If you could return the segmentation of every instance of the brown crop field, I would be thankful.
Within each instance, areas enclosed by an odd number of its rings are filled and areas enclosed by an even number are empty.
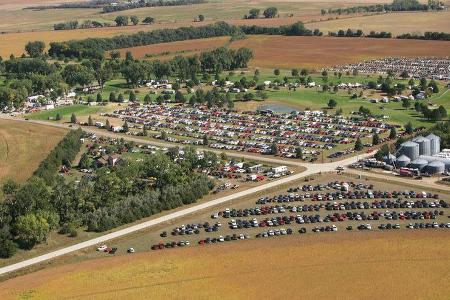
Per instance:
[[[378,15],[337,19],[339,20],[324,21],[315,23],[307,24],[307,27],[311,29],[319,28],[325,34],[331,31],[335,32],[341,29],[346,30],[347,28],[356,29],[362,29],[364,33],[368,33],[371,31],[384,31],[391,32],[394,36],[404,33],[420,33],[422,34],[427,31],[449,32],[450,28],[450,11],[444,11],[440,12],[423,12],[401,13],[390,13]]]
[[[57,144],[65,134],[66,130],[43,125],[29,124],[22,122],[13,121],[0,119],[0,182],[8,178],[12,178],[20,181],[24,181],[32,174],[39,164]]]
[[[116,299],[143,299],[150,295],[155,299],[180,298],[211,299],[265,299],[269,298],[286,299],[298,298],[309,299],[448,299],[450,288],[448,282],[450,266],[450,240],[446,231],[418,231],[414,232],[355,232],[339,234],[328,233],[316,235],[283,237],[275,239],[260,240],[191,248],[179,249],[106,258],[47,269],[9,280],[0,284],[0,299],[59,299],[63,298]]]
[[[361,60],[391,56],[450,56],[450,42],[446,41],[399,40],[395,39],[344,38],[318,37],[302,37],[270,36],[263,35],[259,36],[250,36],[246,39],[236,41],[232,43],[231,48],[247,47],[253,50],[255,58],[249,64],[254,67],[281,68],[304,67],[314,68],[342,64],[353,63]]]
[[[175,54],[178,52],[189,52],[190,55],[191,52],[204,51],[214,49],[228,44],[230,37],[226,36],[225,37],[221,37],[206,39],[200,39],[159,44],[129,48],[119,49],[123,58],[128,50],[132,53],[135,58],[144,58],[146,54],[155,55],[166,53],[171,53]]]

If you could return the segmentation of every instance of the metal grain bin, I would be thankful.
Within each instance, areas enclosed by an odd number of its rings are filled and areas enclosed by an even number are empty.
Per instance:
[[[429,139],[421,136],[419,136],[412,140],[419,145],[419,155],[431,155],[431,145],[430,147],[431,142]]]
[[[397,158],[396,162],[396,166],[397,168],[404,167],[405,167],[410,164],[411,161],[410,158],[405,155],[401,155],[401,156]]]
[[[400,149],[400,154],[405,155],[412,160],[418,158],[419,154],[419,145],[416,143],[411,141],[407,141],[409,142],[402,143]]]
[[[410,167],[414,169],[422,170],[424,168],[429,164],[427,160],[419,158],[417,158],[410,163]]]
[[[395,155],[394,155],[390,153],[389,154],[383,157],[384,162],[386,162],[388,164],[393,164],[395,163],[396,159]]]
[[[443,173],[445,170],[445,166],[444,162],[440,161],[434,161],[427,165],[426,169],[427,173],[432,174]]]
[[[430,140],[430,155],[434,155],[440,152],[440,145],[441,139],[440,137],[433,134],[429,134],[429,135],[425,137]]]
[[[420,156],[420,158],[426,160],[430,163],[436,161],[438,161],[444,163],[446,170],[450,170],[450,160],[449,158],[445,158],[433,156]]]

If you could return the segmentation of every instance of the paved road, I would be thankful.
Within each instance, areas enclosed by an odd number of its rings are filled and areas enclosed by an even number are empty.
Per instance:
[[[339,166],[345,166],[356,162],[359,158],[363,158],[373,154],[365,154],[330,163],[320,164],[311,164],[265,157],[255,157],[250,155],[230,153],[230,155],[253,159],[263,160],[268,162],[294,165],[307,168],[304,172],[296,174],[252,188],[219,198],[200,204],[148,221],[135,225],[83,242],[64,248],[14,264],[0,268],[0,275],[15,271],[24,268],[85,248],[94,246],[119,237],[162,223],[181,217],[236,199],[262,191],[312,175],[321,172],[327,172],[335,170]],[[126,140],[155,145],[167,146],[167,144],[151,141],[142,140],[132,136],[123,136]],[[112,133],[102,130],[87,128],[82,128],[88,132],[92,132],[100,135],[118,137]],[[48,125],[50,124],[46,122],[36,121],[27,121],[0,115],[0,118],[12,119],[26,122],[30,122]],[[53,126],[68,128],[65,124],[52,123]]]

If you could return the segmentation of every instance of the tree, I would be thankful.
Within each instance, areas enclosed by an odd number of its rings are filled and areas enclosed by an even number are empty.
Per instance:
[[[131,91],[129,95],[129,101],[131,102],[135,102],[136,100],[136,96],[134,92],[135,91]]]
[[[25,49],[29,56],[34,58],[42,56],[44,52],[45,48],[45,43],[41,41],[35,41],[31,42],[31,41],[26,44]]]
[[[429,88],[431,88],[433,93],[439,93],[439,88],[435,80],[432,79],[428,85]]]
[[[97,93],[96,100],[97,103],[102,103],[103,101],[102,94],[101,93]]]
[[[133,25],[137,25],[139,24],[139,20],[137,16],[132,16],[130,17],[130,21],[131,21]]]
[[[127,121],[125,121],[122,127],[122,131],[125,133],[129,132],[129,127]]]
[[[91,116],[89,114],[88,121],[88,126],[93,126],[94,124]]]
[[[275,7],[270,7],[265,10],[264,10],[263,14],[265,18],[272,18],[276,17],[278,13],[278,9]]]
[[[1,228],[0,229],[0,258],[7,258],[11,257],[15,254],[17,247],[17,245],[13,242],[13,238],[10,232],[9,227],[5,226]]]
[[[92,161],[87,153],[84,153],[81,157],[78,165],[80,169],[89,169],[91,167]]]
[[[292,69],[291,71],[291,75],[294,77],[298,77],[299,75],[299,70],[297,69]]]
[[[111,59],[116,60],[120,59],[121,55],[119,51],[111,51],[110,54]]]
[[[123,94],[120,93],[118,96],[117,100],[119,103],[123,103],[124,102],[124,98]]]
[[[407,109],[411,106],[411,102],[409,98],[403,98],[402,101],[402,107],[406,109]]]
[[[129,21],[129,20],[128,16],[117,16],[115,19],[116,26],[127,26]]]
[[[109,119],[107,119],[105,125],[106,129],[109,130],[111,129],[111,125],[110,124]]]
[[[147,94],[144,98],[144,104],[147,105],[151,103],[152,102],[151,98],[149,94]]]
[[[260,9],[259,9],[254,8],[249,10],[249,13],[247,17],[249,19],[255,19],[259,18],[260,13]]]
[[[337,105],[337,104],[336,100],[332,99],[331,98],[328,102],[328,104],[327,104],[330,109],[332,109],[336,107]]]
[[[182,93],[179,91],[177,91],[175,95],[175,102],[180,103],[185,103],[186,101],[185,97],[184,97],[183,93]]]
[[[204,146],[207,146],[209,143],[208,136],[205,134],[203,137],[203,142],[202,142]]]
[[[116,101],[116,96],[115,92],[111,92],[109,96],[109,102],[116,102],[117,100]]]
[[[405,70],[403,70],[400,75],[401,78],[405,79],[409,77],[409,75],[407,71]]]
[[[397,132],[395,127],[391,127],[389,137],[389,139],[395,139],[397,136]]]
[[[62,73],[62,76],[67,84],[71,86],[79,85],[84,86],[91,84],[95,77],[94,78],[93,70],[83,65],[77,64],[70,64],[72,65],[67,65],[64,69]]]
[[[148,24],[153,24],[155,20],[154,19],[153,17],[146,17],[143,21],[143,23]]]
[[[278,148],[277,143],[273,142],[271,145],[270,150],[270,154],[275,155],[279,154],[278,153]]]
[[[303,149],[300,147],[296,147],[295,150],[296,158],[301,159],[303,159]]]
[[[280,74],[280,70],[279,69],[275,69],[274,71],[274,75],[277,76],[281,75]]]
[[[411,122],[408,122],[405,126],[405,132],[408,134],[412,134],[413,132],[413,127]]]
[[[26,249],[31,249],[35,245],[45,240],[50,229],[50,227],[47,221],[44,217],[34,214],[26,214],[28,215],[19,216],[16,221],[14,226],[14,230],[16,233],[17,240],[20,246]]]
[[[200,14],[198,17],[198,20],[201,22],[203,22],[205,19],[204,15]]]
[[[363,144],[360,138],[358,137],[355,143],[354,149],[357,151],[361,151],[363,148]]]
[[[71,123],[76,124],[77,123],[77,119],[75,113],[72,113],[71,118]]]
[[[147,127],[145,124],[143,127],[143,130],[142,135],[144,136],[148,136]]]
[[[57,113],[56,117],[55,118],[56,121],[60,121],[62,118],[60,113]]]
[[[372,144],[374,145],[378,145],[380,142],[380,138],[378,134],[376,132],[373,136],[372,140]]]

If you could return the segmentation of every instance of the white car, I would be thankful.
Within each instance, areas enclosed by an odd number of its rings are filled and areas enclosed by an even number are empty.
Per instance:
[[[130,248],[126,251],[129,253],[135,253],[135,249],[134,248]]]
[[[98,251],[105,251],[107,249],[107,245],[102,245],[98,247],[97,250]]]

